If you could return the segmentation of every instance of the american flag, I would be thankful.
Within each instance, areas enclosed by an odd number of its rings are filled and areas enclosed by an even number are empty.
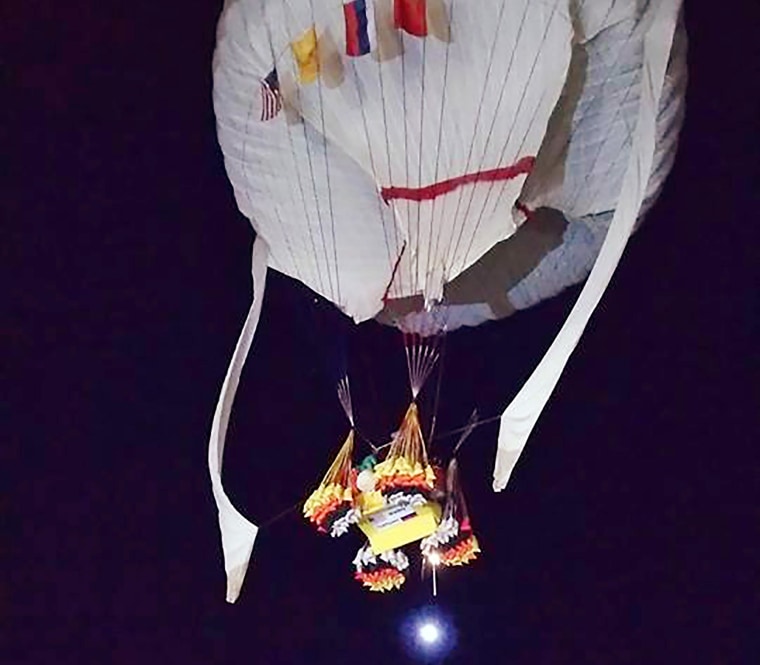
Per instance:
[[[261,121],[268,121],[275,117],[281,110],[282,105],[277,72],[275,67],[266,78],[261,81],[261,99],[262,103],[261,110]]]

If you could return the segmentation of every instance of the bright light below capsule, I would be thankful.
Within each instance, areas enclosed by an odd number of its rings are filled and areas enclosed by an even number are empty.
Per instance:
[[[432,622],[425,622],[419,627],[418,632],[419,637],[422,642],[428,645],[432,645],[437,643],[441,636],[441,631],[438,625]]]
[[[456,646],[458,639],[457,631],[450,615],[443,607],[432,604],[410,611],[403,621],[400,632],[403,648],[414,660],[423,663],[433,663],[441,662]]]

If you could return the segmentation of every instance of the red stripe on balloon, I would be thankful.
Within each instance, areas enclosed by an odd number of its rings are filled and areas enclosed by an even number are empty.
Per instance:
[[[463,175],[423,187],[416,188],[402,187],[385,187],[381,189],[382,198],[387,202],[396,199],[403,199],[421,202],[434,199],[440,196],[451,192],[463,185],[478,182],[494,182],[511,180],[520,175],[527,174],[532,170],[535,160],[534,156],[526,156],[509,166]]]

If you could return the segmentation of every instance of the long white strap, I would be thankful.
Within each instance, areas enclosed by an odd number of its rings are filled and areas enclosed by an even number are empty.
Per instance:
[[[253,300],[235,349],[223,383],[213,419],[209,442],[208,463],[214,498],[217,506],[227,581],[227,602],[234,603],[238,597],[243,583],[257,533],[259,528],[250,522],[237,511],[224,491],[221,474],[225,441],[230,414],[242,371],[259,321],[266,281],[268,248],[262,237],[257,236],[254,242],[252,255]]]
[[[681,0],[661,0],[653,10],[652,21],[645,37],[640,106],[635,139],[621,191],[620,199],[596,262],[576,303],[551,346],[538,366],[502,415],[501,420],[493,482],[494,491],[501,491],[507,484],[516,463],[542,411],[549,399],[590,318],[603,295],[619,263],[638,216],[651,172],[655,148],[655,135],[657,115]]]

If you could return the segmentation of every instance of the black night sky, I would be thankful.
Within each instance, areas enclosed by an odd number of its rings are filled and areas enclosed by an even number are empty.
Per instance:
[[[8,665],[190,663],[406,663],[400,632],[407,614],[430,603],[430,587],[413,575],[401,593],[380,597],[366,592],[352,578],[351,560],[361,540],[320,538],[294,511],[260,531],[242,598],[227,605],[218,530],[206,467],[207,437],[217,395],[250,298],[250,225],[237,211],[216,141],[211,95],[211,61],[220,2],[99,2],[31,0],[2,8],[2,265],[9,268],[2,330],[10,368],[2,467],[13,498],[3,502],[5,578],[2,624]],[[438,603],[455,624],[459,642],[446,663],[548,664],[758,663],[757,578],[758,477],[758,203],[757,162],[758,75],[756,2],[717,3],[687,2],[690,78],[681,148],[662,197],[635,238],[503,494],[490,491],[497,427],[481,426],[461,450],[460,463],[472,518],[484,552],[479,562],[441,578]],[[227,489],[239,509],[259,525],[300,500],[321,475],[347,429],[327,376],[340,326],[309,309],[309,293],[287,278],[271,272],[261,322],[238,394],[225,463]],[[526,313],[448,337],[438,427],[440,433],[461,426],[475,406],[484,417],[500,412],[535,366],[579,293],[577,288]],[[406,407],[404,354],[397,332],[371,322],[354,329],[346,341],[359,425],[378,440],[394,430]]]

